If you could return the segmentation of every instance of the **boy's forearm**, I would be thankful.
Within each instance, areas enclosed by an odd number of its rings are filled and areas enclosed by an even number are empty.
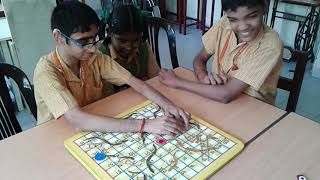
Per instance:
[[[66,112],[64,116],[68,122],[73,125],[73,126],[79,130],[84,131],[92,131],[111,132],[138,132],[141,124],[139,120],[122,120],[104,116],[96,115],[90,113],[84,112],[80,109],[78,108],[74,108]]]
[[[144,96],[148,99],[149,99],[155,102],[160,105],[160,106],[165,107],[169,105],[173,105],[173,103],[167,98],[153,88],[151,87],[146,83],[136,78],[133,77],[129,79],[128,85],[129,85],[138,92]]]
[[[200,60],[195,60],[193,64],[194,70],[196,76],[199,74],[207,74],[208,72],[206,68],[206,63]]]
[[[179,79],[176,84],[176,88],[184,90],[191,91],[192,92],[210,99],[224,103],[227,103],[231,101],[233,97],[231,96],[223,85],[219,86],[211,85],[207,85],[194,82],[182,79]]]
[[[207,53],[205,49],[202,49],[199,54],[197,54],[193,61],[193,66],[195,75],[198,76],[198,74],[207,74],[208,72],[206,66],[207,62],[209,59],[211,55]]]

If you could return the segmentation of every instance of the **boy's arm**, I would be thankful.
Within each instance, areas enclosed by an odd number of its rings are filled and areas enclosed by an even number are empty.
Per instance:
[[[188,123],[190,118],[184,111],[184,110],[176,106],[168,99],[153,88],[141,80],[132,76],[131,76],[127,83],[129,85],[138,92],[143,95],[147,98],[155,102],[164,108],[165,112],[169,114],[170,115],[174,116],[175,119],[181,119],[184,121],[186,129],[188,127]]]
[[[155,55],[152,50],[152,49],[148,42],[146,41],[147,50],[148,56],[148,67],[147,72],[148,78],[152,78],[158,76],[158,74],[160,70],[160,68],[157,62]]]
[[[114,132],[139,132],[142,124],[142,120],[134,120],[130,119],[130,120],[119,119],[88,113],[82,110],[78,106],[70,109],[64,114],[64,118],[74,127],[78,130],[85,131],[89,131]],[[181,134],[185,131],[185,127],[183,122],[177,120],[171,117],[163,116],[163,117],[155,119],[152,121],[145,121],[145,125],[142,132],[156,133],[163,134]]]
[[[209,85],[224,84],[227,82],[227,78],[226,75],[222,74],[214,74],[208,73],[207,68],[206,66],[209,59],[212,55],[209,53],[207,51],[204,47],[196,56],[193,61],[194,73],[196,77],[199,81],[200,83]]]
[[[194,73],[197,78],[201,83],[206,84],[210,84],[210,80],[208,74],[208,72],[206,66],[207,62],[211,56],[206,50],[205,48],[201,48],[203,49],[198,53],[194,59],[193,63]]]
[[[221,85],[211,85],[203,84],[182,79],[176,76],[172,70],[161,70],[160,74],[159,75],[160,81],[164,84],[170,87],[186,90],[190,91],[205,97],[224,103],[227,103],[233,100],[249,87],[249,85],[237,79],[233,78],[229,79],[225,84]]]

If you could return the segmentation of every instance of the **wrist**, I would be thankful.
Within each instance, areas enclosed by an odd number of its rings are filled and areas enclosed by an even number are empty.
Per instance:
[[[139,133],[141,133],[145,132],[145,124],[146,120],[144,119],[142,119],[140,123]]]
[[[196,73],[197,78],[200,79],[208,75],[208,72],[205,70],[198,70]]]
[[[145,132],[151,133],[152,131],[151,122],[149,121],[145,121],[144,129],[144,133]]]

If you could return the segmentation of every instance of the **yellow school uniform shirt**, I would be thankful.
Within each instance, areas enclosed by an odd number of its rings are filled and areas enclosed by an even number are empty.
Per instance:
[[[274,104],[276,93],[277,85],[282,65],[282,60],[283,46],[278,34],[273,30],[271,28],[264,25],[254,40],[250,42],[245,42],[237,44],[237,38],[234,32],[232,30],[228,18],[225,16],[221,18],[218,24],[209,29],[209,30],[202,38],[204,47],[208,53],[213,55],[214,62],[212,68],[215,73],[218,73],[218,59],[227,40],[230,34],[229,45],[221,61],[220,65],[223,71],[226,72],[230,69],[233,63],[233,59],[242,48],[243,51],[234,61],[238,69],[236,70],[230,70],[227,76],[235,78],[242,81],[250,86],[244,93],[264,101],[271,104]]]
[[[157,76],[160,70],[160,68],[158,64],[155,56],[148,42],[145,43],[147,43],[148,53],[148,58],[147,73],[147,77],[148,79]],[[110,44],[109,43],[108,46],[110,50],[110,54],[112,58],[113,59],[118,60],[116,59],[121,59],[120,55],[119,57],[114,47]],[[139,49],[138,49],[129,55],[127,60],[128,62],[135,61],[136,58],[139,58]]]
[[[142,78],[142,80],[146,80],[154,77],[157,76],[160,71],[160,68],[158,64],[155,56],[148,42],[146,42],[148,54],[147,59],[147,69],[146,76]],[[138,48],[129,55],[127,59],[123,59],[123,58],[119,56],[115,49],[112,45],[111,43],[107,44],[107,45],[109,49],[111,58],[118,62],[122,62],[125,61],[129,63],[133,61],[137,61],[138,58],[140,58],[140,53]],[[107,96],[111,95],[115,93],[115,91],[111,83],[104,81],[103,82],[103,96]],[[104,45],[105,47],[104,43],[101,48],[100,46],[101,53],[102,52],[106,51]]]
[[[113,84],[120,85],[126,84],[131,76],[131,73],[122,67],[110,57],[105,55],[98,51],[86,62],[86,77],[85,82],[86,102],[80,102],[82,90],[80,78],[73,73],[64,62],[60,56],[57,50],[55,51],[63,69],[63,73],[59,68],[54,61],[53,56],[54,52],[40,58],[39,62],[38,62],[34,72],[34,88],[37,107],[38,124],[45,122],[52,119],[57,119],[70,109],[77,106],[83,106],[98,100],[102,97],[102,78]]]

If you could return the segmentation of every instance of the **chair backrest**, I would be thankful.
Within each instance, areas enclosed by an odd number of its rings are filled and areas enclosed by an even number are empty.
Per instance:
[[[294,59],[296,62],[296,66],[294,70],[294,74],[293,79],[290,79],[286,77],[281,76],[278,82],[278,88],[288,91],[289,91],[289,96],[286,108],[286,111],[291,112],[295,112],[297,105],[304,76],[305,70],[308,60],[308,56],[307,52],[303,51],[293,50],[291,48],[291,55],[292,53],[291,59]]]
[[[10,95],[6,79],[13,79],[16,83],[25,100],[28,105],[31,112],[36,119],[36,114],[37,112],[33,89],[30,82],[24,72],[18,68],[12,65],[8,64],[0,63],[0,119],[0,140],[15,134],[21,132],[21,128],[15,115],[15,107]]]
[[[158,63],[159,67],[161,67],[159,51],[159,32],[160,28],[164,29],[167,35],[171,60],[172,66],[174,68],[180,67],[179,66],[176,51],[176,40],[175,33],[171,25],[167,23],[164,19],[161,18],[148,16],[145,20],[147,28],[148,41],[152,48],[152,49],[156,56],[156,59]]]
[[[313,61],[314,60],[314,56],[313,49],[316,39],[320,21],[320,17],[318,12],[316,11],[311,11],[307,16],[304,22],[300,24],[299,25],[295,38],[294,45],[294,49],[295,49],[308,52],[308,59]]]

